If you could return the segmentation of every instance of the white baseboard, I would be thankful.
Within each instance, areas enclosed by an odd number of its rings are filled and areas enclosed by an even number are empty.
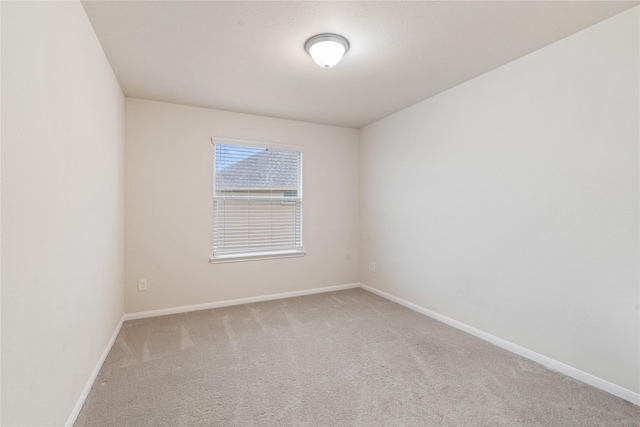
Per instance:
[[[563,363],[520,346],[440,314],[374,288],[365,284],[361,284],[362,288],[384,298],[397,303],[417,312],[475,336],[497,346],[538,363],[552,370],[556,371],[590,385],[616,396],[640,406],[640,394],[634,392]]]
[[[101,368],[109,353],[120,331],[125,319],[123,315],[116,327],[114,332],[111,337],[98,361],[92,373],[66,423],[65,424],[66,427],[70,427],[74,424],[91,389],[99,373]]]
[[[192,305],[176,307],[124,314],[124,321],[174,314],[224,307],[272,300],[277,299],[281,299],[313,294],[350,289],[360,287],[360,283],[353,283],[349,284],[339,285],[303,290],[287,292],[260,296],[221,301]]]

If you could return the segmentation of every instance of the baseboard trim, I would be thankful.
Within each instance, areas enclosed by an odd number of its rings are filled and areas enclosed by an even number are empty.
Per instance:
[[[72,427],[75,422],[96,379],[104,362],[106,359],[120,331],[125,320],[123,315],[121,318],[97,363],[82,392],[65,425],[67,427]]]
[[[273,300],[329,292],[356,288],[360,287],[360,283],[352,283],[348,284],[317,288],[266,295],[213,302],[193,305],[183,306],[154,310],[124,314],[124,321],[154,317],[210,309]]]
[[[634,392],[590,374],[568,365],[510,342],[438,313],[422,307],[400,298],[361,283],[361,287],[370,292],[389,300],[397,303],[417,312],[475,336],[504,349],[531,360],[553,370],[590,385],[635,404],[640,406],[640,394]]]

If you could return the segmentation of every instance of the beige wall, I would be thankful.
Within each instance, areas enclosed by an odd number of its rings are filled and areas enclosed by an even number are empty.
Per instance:
[[[126,100],[126,309],[128,313],[344,284],[358,281],[358,130],[133,99]],[[212,242],[212,151],[211,136],[304,146],[304,237],[305,257],[219,264],[209,264]],[[148,279],[148,292],[137,292],[137,281],[140,277]]]
[[[64,425],[124,312],[123,282],[124,268],[124,97],[81,4],[77,2],[2,2],[2,313],[2,425]]]
[[[369,285],[636,392],[640,391],[639,246],[639,94],[638,35],[639,7],[630,10],[364,128],[361,135],[361,280]],[[378,265],[375,274],[369,270],[372,260]]]

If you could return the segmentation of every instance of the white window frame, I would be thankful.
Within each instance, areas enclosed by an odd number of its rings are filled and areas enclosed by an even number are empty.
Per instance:
[[[300,165],[298,190],[301,207],[300,218],[300,238],[302,244],[303,234],[303,217],[304,219],[303,186],[304,154],[304,147],[300,146],[254,141],[213,137],[211,140],[213,150],[212,161],[212,167],[213,171],[212,176],[212,219],[215,214],[214,208],[216,186],[215,182],[216,168],[215,170],[216,158],[215,144],[219,144],[265,148],[282,149],[300,152]],[[250,253],[226,254],[217,255],[212,252],[209,262],[213,264],[246,261],[264,260],[278,258],[284,258],[301,257],[306,255],[306,252],[301,245],[300,249],[281,251],[270,251]],[[215,224],[212,220],[212,249],[214,244]]]

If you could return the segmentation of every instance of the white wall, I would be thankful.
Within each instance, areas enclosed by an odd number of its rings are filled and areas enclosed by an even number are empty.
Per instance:
[[[358,130],[126,98],[126,313],[196,304],[358,282]],[[303,243],[307,253],[305,257],[219,264],[208,264],[212,248],[212,151],[211,136],[304,146],[304,212]],[[148,292],[137,292],[137,281],[140,277],[148,279]]]
[[[638,35],[639,7],[621,14],[364,128],[361,134],[361,281],[374,287],[584,371],[637,393],[640,389],[639,254],[639,94]],[[377,273],[369,271],[372,260],[377,263]]]
[[[2,2],[2,206],[2,425],[61,425],[66,422],[123,313],[124,229],[124,97],[81,4],[77,2]]]

